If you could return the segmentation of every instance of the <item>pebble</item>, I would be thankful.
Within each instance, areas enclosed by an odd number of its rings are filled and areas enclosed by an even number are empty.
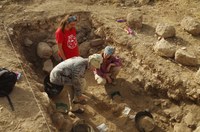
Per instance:
[[[4,110],[3,109],[3,107],[0,107],[0,111]]]
[[[185,47],[180,48],[184,50],[187,48]]]
[[[134,120],[135,119],[135,115],[129,115],[129,117],[128,115],[129,119]]]

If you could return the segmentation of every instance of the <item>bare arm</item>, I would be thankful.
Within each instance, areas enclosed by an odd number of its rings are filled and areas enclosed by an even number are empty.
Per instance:
[[[60,53],[61,58],[64,60],[66,60],[66,58],[64,52],[62,48],[62,44],[59,43],[58,45],[58,49]]]

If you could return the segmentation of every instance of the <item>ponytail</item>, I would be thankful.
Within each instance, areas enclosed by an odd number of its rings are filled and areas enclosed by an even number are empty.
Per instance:
[[[64,34],[65,27],[67,23],[68,25],[68,21],[67,21],[69,17],[69,15],[65,16],[65,18],[61,20],[60,24],[59,25],[61,29],[61,30]]]

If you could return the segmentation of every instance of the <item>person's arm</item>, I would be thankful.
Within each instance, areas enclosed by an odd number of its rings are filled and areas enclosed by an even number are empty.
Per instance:
[[[106,68],[107,72],[110,72],[111,67],[115,67],[122,66],[121,59],[118,57],[112,56],[110,63],[107,68],[107,70]]]
[[[62,44],[61,43],[58,43],[58,48],[60,55],[63,60],[67,60],[66,59],[62,46]]]
[[[75,95],[80,99],[82,96],[81,87],[81,83],[80,78],[84,77],[85,71],[85,67],[81,65],[76,67],[75,67],[73,72],[72,79],[72,84],[74,88],[75,92]]]
[[[108,74],[105,74],[105,79],[106,79],[108,83],[112,83],[112,80],[110,76],[112,75],[110,73],[106,73]]]
[[[115,64],[115,66],[122,66],[122,64],[121,60],[118,56],[114,56],[113,55],[112,60],[111,62]]]
[[[108,71],[106,72],[110,72],[111,67],[113,67],[117,65],[114,63],[110,63],[106,70]]]
[[[66,57],[63,50],[62,46],[64,42],[64,33],[60,30],[62,29],[57,29],[56,34],[55,32],[56,37],[56,41],[58,46],[58,50],[60,54],[60,57],[64,60],[66,60]]]
[[[101,69],[95,69],[94,73],[104,78],[106,77],[106,74],[101,71]]]

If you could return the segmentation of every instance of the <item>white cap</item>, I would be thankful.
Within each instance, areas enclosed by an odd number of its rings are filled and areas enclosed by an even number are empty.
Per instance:
[[[103,59],[101,55],[102,54],[94,54],[89,56],[89,61],[90,65],[91,65],[98,69],[100,68],[102,61],[103,63]]]

